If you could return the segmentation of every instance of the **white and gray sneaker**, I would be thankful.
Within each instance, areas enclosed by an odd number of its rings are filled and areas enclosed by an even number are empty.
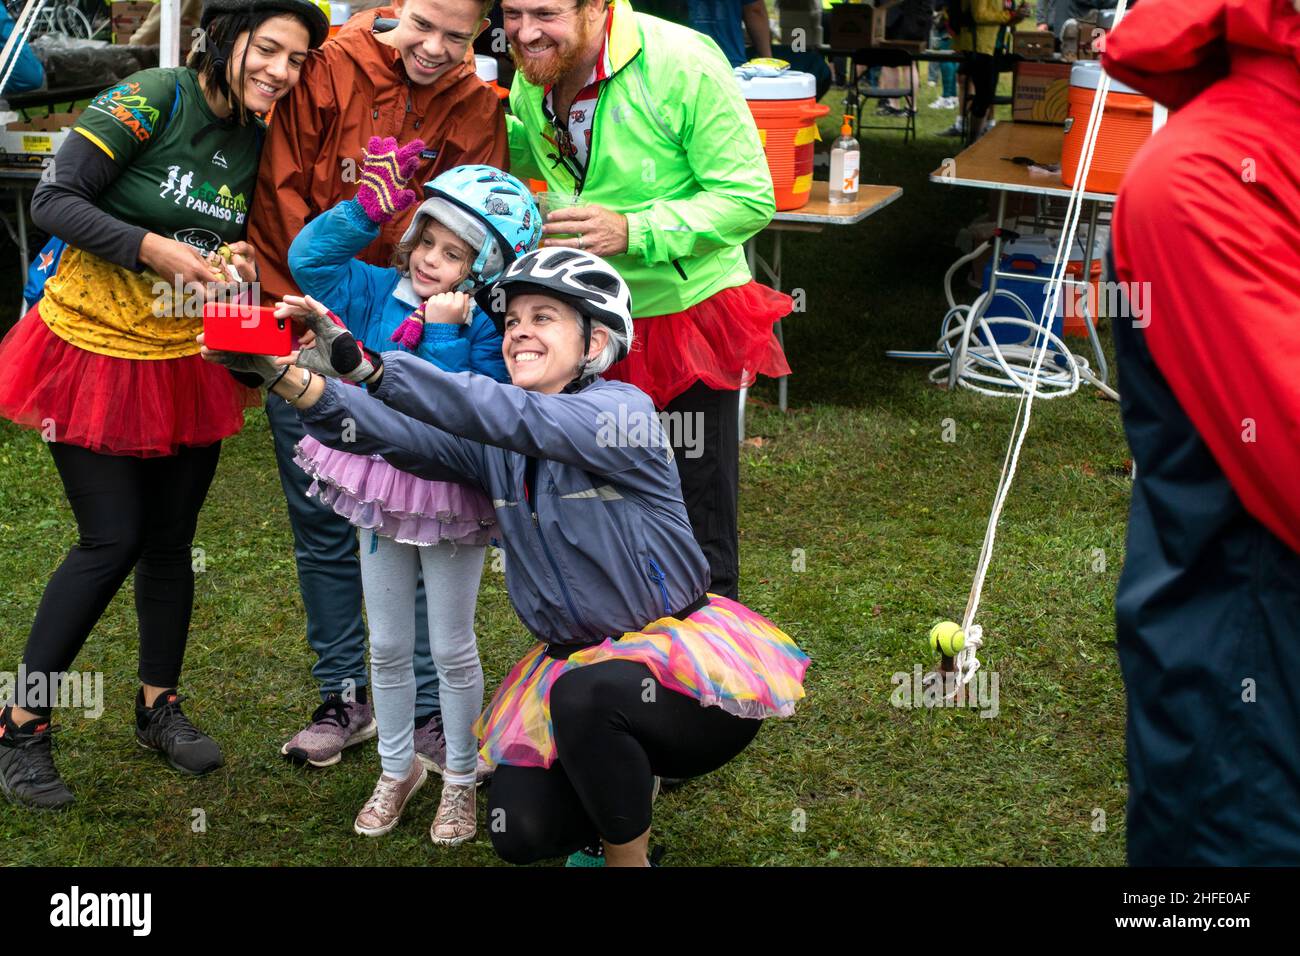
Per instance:
[[[346,702],[339,694],[332,694],[313,712],[310,725],[298,733],[281,747],[281,754],[296,762],[318,767],[330,766],[339,763],[343,750],[377,737],[377,726],[370,703]]]

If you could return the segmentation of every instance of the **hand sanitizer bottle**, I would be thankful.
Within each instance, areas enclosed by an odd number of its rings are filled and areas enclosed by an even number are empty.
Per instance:
[[[829,198],[830,204],[842,204],[856,201],[859,188],[860,156],[860,145],[851,133],[851,117],[846,115],[843,119],[840,137],[835,140],[831,152]]]

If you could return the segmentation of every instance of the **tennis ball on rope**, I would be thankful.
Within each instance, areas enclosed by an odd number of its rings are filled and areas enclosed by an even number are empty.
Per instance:
[[[934,625],[929,632],[929,643],[933,652],[949,657],[955,656],[965,645],[966,638],[963,630],[957,623],[950,621],[944,621]]]

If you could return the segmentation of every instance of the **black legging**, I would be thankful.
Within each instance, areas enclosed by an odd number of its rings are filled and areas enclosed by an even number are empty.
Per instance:
[[[738,534],[739,439],[739,392],[735,390],[716,390],[697,382],[668,403],[664,410],[672,415],[697,418],[699,422],[698,447],[691,448],[679,442],[672,447],[678,468],[683,498],[694,535],[709,564],[711,577],[708,591],[738,601],[739,557]],[[674,438],[685,438],[685,431],[680,429]]]
[[[184,447],[174,456],[147,458],[99,454],[72,444],[50,443],[49,447],[79,528],[79,540],[47,583],[22,659],[28,674],[67,672],[94,626],[133,568],[139,633],[139,678],[144,684],[173,688],[179,680],[191,615],[194,589],[191,548],[199,513],[217,466],[221,446],[219,442],[201,448]],[[26,707],[47,716],[50,707]]]
[[[628,843],[650,828],[653,776],[684,778],[712,772],[742,751],[758,732],[761,720],[737,717],[661,686],[642,663],[614,660],[583,666],[560,677],[551,690],[551,714],[559,759],[548,769],[502,765],[497,769],[491,788],[487,820],[491,839],[501,859],[518,864],[565,856],[602,838],[614,844]]]

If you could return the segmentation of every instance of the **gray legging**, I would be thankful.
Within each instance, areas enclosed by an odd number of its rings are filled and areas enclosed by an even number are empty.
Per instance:
[[[371,693],[379,735],[378,748],[384,772],[391,776],[405,776],[414,757],[414,729],[416,686],[414,666],[415,632],[413,612],[418,575],[422,570],[428,601],[428,629],[430,648],[440,684],[440,702],[447,747],[447,768],[450,773],[473,773],[476,765],[476,742],[471,726],[483,707],[484,680],[473,627],[475,606],[487,548],[480,546],[444,544],[427,546],[404,545],[366,530],[360,534],[361,569],[364,598],[369,625],[371,654]]]

